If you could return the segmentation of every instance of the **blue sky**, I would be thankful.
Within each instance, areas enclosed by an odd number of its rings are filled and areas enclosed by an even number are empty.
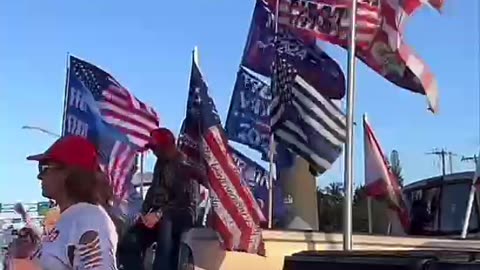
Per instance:
[[[129,1],[48,1],[5,0],[0,5],[0,139],[0,202],[32,201],[41,199],[35,164],[25,161],[26,155],[44,150],[54,139],[42,133],[21,129],[21,125],[35,125],[60,133],[67,51],[107,70],[138,97],[156,108],[160,114],[162,124],[177,131],[184,116],[192,49],[196,44],[200,51],[200,63],[211,88],[211,92],[223,121],[226,115],[237,69],[245,41],[254,1],[221,1],[217,0],[189,1],[142,1],[142,5]],[[434,116],[427,112],[425,98],[400,89],[377,75],[362,64],[358,65],[356,120],[360,120],[362,113],[366,112],[385,151],[398,150],[407,182],[440,173],[438,158],[424,154],[436,147],[444,147],[460,155],[471,155],[478,151],[479,139],[479,2],[449,0],[442,16],[427,8],[414,15],[407,28],[406,40],[430,66],[439,81],[441,104],[439,116]],[[363,182],[363,141],[361,128],[356,129],[356,183]],[[339,160],[330,171],[319,179],[321,184],[343,180],[342,164]],[[346,67],[346,54],[342,49],[326,46],[331,55]],[[473,169],[472,164],[464,163],[457,156],[454,160],[454,170]],[[150,158],[146,166],[153,165]]]

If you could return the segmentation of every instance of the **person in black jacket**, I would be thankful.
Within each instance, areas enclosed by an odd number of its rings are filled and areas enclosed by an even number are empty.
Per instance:
[[[174,135],[165,127],[152,131],[150,143],[145,146],[153,151],[157,158],[153,174],[153,180],[144,200],[141,214],[136,224],[129,230],[119,246],[118,258],[121,269],[130,270],[139,270],[144,269],[143,265],[145,250],[155,242],[157,243],[153,266],[154,270],[160,269],[171,270],[176,269],[181,234],[193,225],[195,208],[196,207],[191,183],[187,173],[188,171],[180,153],[176,148]]]
[[[425,227],[433,220],[433,215],[429,213],[428,209],[428,205],[426,201],[419,199],[420,200],[416,200],[412,203],[411,214],[411,218],[412,216],[411,223],[409,233],[411,235],[426,235]]]

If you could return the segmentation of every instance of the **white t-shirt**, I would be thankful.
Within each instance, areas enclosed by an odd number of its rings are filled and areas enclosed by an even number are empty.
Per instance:
[[[62,213],[60,218],[54,229],[42,238],[42,245],[36,257],[40,266],[45,270],[83,270],[87,269],[96,270],[116,270],[116,250],[118,239],[117,233],[114,224],[107,213],[101,206],[84,203],[78,203],[70,207]]]

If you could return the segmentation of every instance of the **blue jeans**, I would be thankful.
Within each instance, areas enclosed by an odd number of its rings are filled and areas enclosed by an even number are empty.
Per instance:
[[[153,229],[149,229],[139,222],[130,229],[119,243],[118,252],[117,256],[120,267],[125,270],[144,270],[144,259],[145,251],[155,243],[157,243],[154,257],[153,270],[177,270],[178,252],[182,233],[188,229],[189,225],[185,221],[176,219],[175,222],[166,214]]]

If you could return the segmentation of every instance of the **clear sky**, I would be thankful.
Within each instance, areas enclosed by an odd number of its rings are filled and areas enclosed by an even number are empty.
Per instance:
[[[26,155],[44,150],[54,141],[53,137],[34,131],[20,129],[24,125],[35,125],[60,133],[67,52],[98,65],[111,73],[138,97],[156,108],[160,114],[162,124],[178,132],[185,110],[192,48],[197,45],[200,51],[200,61],[223,121],[226,115],[237,69],[245,41],[254,4],[253,0],[240,1],[226,0],[166,1],[75,1],[45,0],[41,1],[5,0],[0,3],[0,146],[0,202],[31,201],[41,199],[36,165],[25,161]],[[362,64],[358,65],[356,120],[360,120],[362,113],[366,112],[385,151],[398,150],[407,182],[440,173],[438,158],[424,154],[436,147],[444,147],[460,155],[454,158],[454,170],[474,169],[472,164],[459,162],[461,155],[473,155],[479,148],[479,0],[448,0],[443,16],[427,8],[414,15],[407,28],[406,40],[429,65],[439,80],[441,102],[440,115],[434,116],[426,111],[425,98],[400,89],[377,75]],[[356,183],[363,182],[363,141],[361,128],[356,128]],[[332,170],[318,179],[322,185],[332,181],[343,181],[341,162],[337,162]],[[328,47],[328,51],[342,66],[346,67],[346,54],[343,50]],[[150,159],[146,167],[153,165]]]

